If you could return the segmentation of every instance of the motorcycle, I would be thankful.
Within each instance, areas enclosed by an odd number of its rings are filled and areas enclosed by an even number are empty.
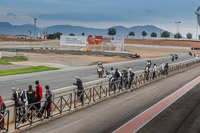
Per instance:
[[[102,78],[103,76],[103,69],[102,68],[98,68],[98,74],[99,78]]]

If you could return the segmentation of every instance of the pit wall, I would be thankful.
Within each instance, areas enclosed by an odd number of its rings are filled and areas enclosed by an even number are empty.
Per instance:
[[[93,103],[102,99],[108,98],[124,92],[127,92],[123,90],[128,90],[137,88],[143,85],[145,85],[149,83],[171,75],[179,72],[187,70],[200,64],[200,60],[199,58],[195,58],[195,59],[190,60],[172,64],[169,65],[168,75],[163,75],[160,70],[160,67],[157,67],[157,70],[156,75],[157,75],[156,79],[153,79],[152,69],[149,75],[149,79],[147,80],[146,81],[146,76],[144,72],[144,70],[138,71],[135,72],[135,76],[131,88],[122,88],[123,92],[119,89],[118,88],[114,91],[109,89],[109,79],[107,78],[105,78],[89,82],[82,84],[84,85],[84,89],[88,91],[87,92],[91,99],[87,99],[88,104]],[[59,102],[59,99],[56,99],[55,97],[61,97],[68,94],[72,95],[71,104],[72,102],[71,109],[68,111],[70,112],[77,109],[78,108],[74,106],[75,102],[76,102],[74,98],[77,94],[75,93],[76,89],[76,86],[68,86],[70,87],[66,87],[55,90],[52,91],[54,96],[55,99],[55,103]],[[15,110],[14,101],[10,100],[9,101],[5,101],[6,106],[7,106],[6,110],[9,110],[9,123],[12,124],[15,122]],[[14,129],[10,129],[8,130],[12,130]],[[59,106],[62,106],[62,102],[61,105]],[[102,87],[102,91],[101,89]]]

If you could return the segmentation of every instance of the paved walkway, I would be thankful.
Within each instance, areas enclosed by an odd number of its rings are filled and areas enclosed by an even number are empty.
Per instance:
[[[27,132],[35,132],[46,133],[44,132],[53,133],[57,132],[76,133],[96,133],[96,132],[100,133],[111,132],[115,130],[122,125],[142,112],[161,100],[167,96],[174,92],[178,89],[184,86],[184,85],[200,75],[200,66],[190,70],[174,75],[164,79],[159,80],[159,82],[154,82],[144,86],[137,89],[132,92],[128,92],[118,96],[99,103],[92,106],[65,116],[61,118],[42,124],[41,125],[26,131]]]

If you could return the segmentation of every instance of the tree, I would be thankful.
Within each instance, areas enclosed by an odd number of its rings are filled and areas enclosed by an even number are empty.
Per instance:
[[[146,31],[142,31],[142,33],[141,33],[143,37],[143,40],[146,35],[147,37],[147,32]]]
[[[108,31],[108,35],[113,36],[117,33],[115,28],[109,28]]]
[[[63,34],[60,32],[55,32],[57,33],[50,34],[46,37],[49,39],[60,39],[60,36]]]
[[[167,31],[165,31],[161,33],[161,37],[165,38],[169,38],[170,37],[170,33]]]
[[[70,33],[69,36],[75,36],[75,34],[74,33]]]
[[[180,33],[176,33],[175,35],[174,33],[174,38],[182,38],[182,35]]]
[[[80,35],[85,36],[85,33],[84,32]]]
[[[135,37],[135,34],[132,30],[131,33],[130,31],[128,35],[131,36],[132,36],[132,39],[134,35]]]
[[[151,37],[155,37],[156,38],[157,37],[157,33],[153,32],[151,33]]]
[[[186,33],[187,39],[192,39],[192,34],[191,33],[187,33],[187,35]]]

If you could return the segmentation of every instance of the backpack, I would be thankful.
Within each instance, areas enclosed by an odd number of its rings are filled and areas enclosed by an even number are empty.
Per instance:
[[[23,104],[23,99],[22,101],[23,93],[24,92],[19,93],[21,94],[17,93],[17,106],[22,106]]]

